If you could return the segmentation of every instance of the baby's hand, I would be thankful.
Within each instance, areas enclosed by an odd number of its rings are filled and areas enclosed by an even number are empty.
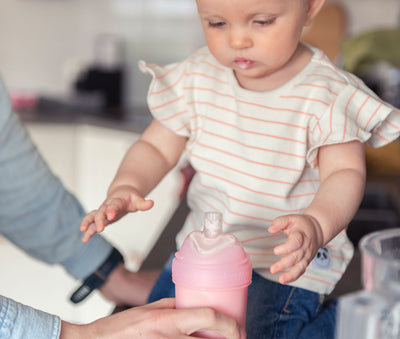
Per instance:
[[[280,283],[285,284],[295,281],[304,273],[307,267],[316,255],[319,248],[323,246],[323,236],[320,224],[315,218],[309,215],[286,215],[274,219],[271,225],[267,230],[271,233],[277,233],[282,230],[288,237],[287,241],[279,245],[274,248],[274,254],[279,256],[283,255],[283,258],[271,266],[270,271],[273,274],[285,271],[279,278]]]
[[[106,226],[118,220],[128,213],[131,212],[150,210],[154,204],[153,200],[145,200],[134,187],[128,186],[119,186],[111,192],[107,198],[99,208],[87,214],[81,222],[80,231],[85,232],[82,238],[82,242],[88,242],[89,240],[95,233],[102,232]]]

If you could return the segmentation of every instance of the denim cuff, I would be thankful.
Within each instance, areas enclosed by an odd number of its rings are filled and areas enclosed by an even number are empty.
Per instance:
[[[61,327],[61,319],[54,315],[49,314],[19,303],[18,302],[0,295],[0,338],[10,339],[31,338],[42,338],[55,339],[59,338]]]
[[[85,278],[94,272],[104,262],[111,252],[114,247],[106,241],[101,235],[95,234],[88,243],[81,245],[76,252],[72,254],[69,258],[61,263],[69,274],[75,278],[81,280]]]

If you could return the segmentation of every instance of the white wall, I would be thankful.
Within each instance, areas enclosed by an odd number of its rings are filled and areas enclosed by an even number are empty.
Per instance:
[[[195,9],[195,2],[191,0],[0,0],[0,72],[10,90],[61,95],[68,95],[71,69],[75,69],[77,65],[93,61],[95,36],[102,33],[114,33],[121,37],[125,45],[125,52],[128,71],[128,81],[129,103],[145,104],[144,96],[147,90],[148,77],[139,72],[136,65],[139,59],[144,58],[150,62],[165,63],[182,58],[203,44],[202,36]]]
[[[129,79],[126,96],[129,104],[145,104],[145,95],[149,78],[137,71],[137,61],[142,58],[152,62],[165,63],[180,59],[204,43],[196,13],[194,0],[0,0],[0,70],[10,90],[18,90],[25,89],[35,92],[66,95],[68,91],[71,71],[78,64],[90,62],[93,58],[93,45],[95,36],[100,33],[116,33],[125,41]],[[340,0],[348,8],[350,15],[350,31],[354,33],[377,27],[398,25],[400,9],[400,0]]]
[[[349,13],[349,34],[358,34],[362,32],[377,28],[396,27],[400,26],[400,0],[336,0],[342,3]]]

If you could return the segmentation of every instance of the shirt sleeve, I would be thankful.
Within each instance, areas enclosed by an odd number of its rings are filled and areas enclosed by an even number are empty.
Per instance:
[[[59,338],[61,327],[61,319],[54,315],[49,314],[19,303],[13,300],[0,295],[0,338],[7,339],[34,338],[51,339],[55,339]]]
[[[398,111],[392,106],[384,102],[369,92],[352,85],[348,85],[336,98],[322,115],[314,121],[309,131],[309,149],[307,153],[307,160],[313,167],[317,166],[318,153],[318,149],[322,146],[348,142],[353,141],[359,141],[371,147],[381,147],[398,138],[400,134],[400,116]]]
[[[82,235],[79,229],[80,222],[85,214],[84,210],[75,197],[66,190],[58,178],[54,176],[34,145],[18,118],[12,111],[6,91],[0,81],[0,233],[31,256],[50,264],[57,263],[63,265],[69,274],[78,279],[84,278],[97,269],[110,253],[113,247],[101,237],[96,235],[88,244],[83,244],[80,239]]]
[[[162,67],[155,65],[148,65],[141,60],[139,67],[143,73],[151,74],[152,78],[147,97],[148,106],[153,116],[169,129],[181,136],[190,137],[190,125],[189,112],[187,108],[184,91],[184,82],[187,75],[187,61],[172,64]]]

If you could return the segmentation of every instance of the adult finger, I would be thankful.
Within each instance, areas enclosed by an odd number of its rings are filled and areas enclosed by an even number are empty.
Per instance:
[[[182,333],[192,334],[193,333],[202,330],[209,330],[220,334],[228,338],[237,339],[241,338],[241,330],[237,322],[233,319],[211,308],[200,308],[198,309],[193,309],[179,310],[179,319],[177,320],[177,324]]]
[[[143,306],[141,307],[152,309],[174,309],[175,307],[175,298],[166,298],[159,300]]]

